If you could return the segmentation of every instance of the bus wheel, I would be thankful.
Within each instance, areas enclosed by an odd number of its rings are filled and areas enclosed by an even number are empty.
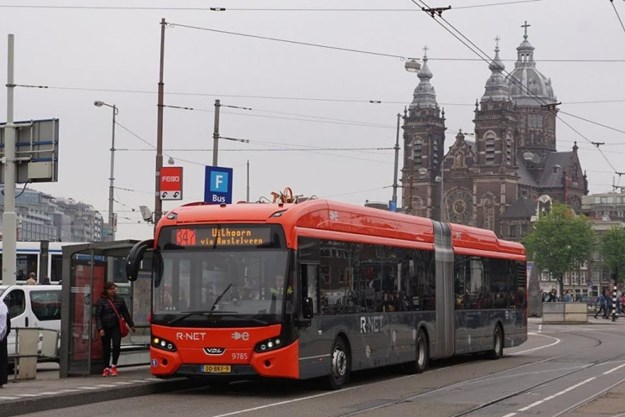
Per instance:
[[[429,363],[429,351],[427,337],[424,331],[421,329],[418,333],[416,343],[416,370],[415,368],[416,373],[421,373],[427,370]]]
[[[327,378],[327,386],[329,389],[336,390],[341,388],[349,379],[350,361],[349,353],[346,342],[343,338],[339,337],[334,342],[331,355],[331,370],[330,374]]]
[[[490,359],[500,359],[503,355],[503,347],[504,343],[503,338],[503,331],[500,325],[497,325],[494,332],[493,339],[493,349],[487,353]]]
[[[415,357],[413,361],[406,363],[402,364],[401,368],[404,373],[410,374],[421,373],[428,369],[429,362],[429,354],[427,338],[425,333],[422,329],[418,331],[416,343]]]

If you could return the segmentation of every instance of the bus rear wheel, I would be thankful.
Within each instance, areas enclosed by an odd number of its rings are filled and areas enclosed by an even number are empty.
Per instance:
[[[490,359],[500,359],[503,355],[503,347],[504,343],[503,336],[503,331],[499,323],[494,330],[493,339],[493,349],[487,353]]]
[[[331,365],[330,374],[327,378],[327,387],[332,390],[340,389],[349,379],[350,366],[351,362],[349,352],[346,341],[341,337],[338,337],[335,341],[332,348],[330,367]]]

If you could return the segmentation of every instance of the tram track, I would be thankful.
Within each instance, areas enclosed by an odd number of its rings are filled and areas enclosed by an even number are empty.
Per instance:
[[[425,398],[437,393],[451,390],[492,378],[513,373],[528,367],[562,360],[579,354],[581,350],[551,357],[538,361],[523,364],[515,367],[444,386],[423,391],[418,394],[383,402],[357,410],[337,415],[337,417],[352,417],[403,403]],[[571,371],[529,386],[519,391],[498,397],[456,414],[451,417],[466,416],[532,391],[597,366],[610,362],[625,358],[625,352],[605,358],[594,361],[583,366],[574,367]],[[570,407],[558,414],[558,416],[582,406],[601,396],[607,391],[625,380],[625,379]],[[594,340],[594,344],[583,349],[588,350],[594,349],[603,344],[601,340],[586,333],[581,332],[573,334],[579,337]],[[467,368],[474,363],[466,363]]]

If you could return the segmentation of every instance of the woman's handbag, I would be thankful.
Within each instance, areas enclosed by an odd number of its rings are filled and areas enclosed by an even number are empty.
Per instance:
[[[119,325],[121,336],[124,337],[128,335],[129,333],[129,328],[126,322],[122,316],[119,313],[111,299],[107,299],[111,305],[117,316],[119,321]]]

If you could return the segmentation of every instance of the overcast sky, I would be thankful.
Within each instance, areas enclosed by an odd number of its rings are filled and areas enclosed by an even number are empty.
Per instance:
[[[482,96],[489,66],[439,24],[410,0],[220,1],[102,1],[0,0],[0,80],[6,84],[7,34],[15,34],[15,83],[50,87],[46,89],[15,88],[15,120],[60,118],[60,163],[58,183],[36,184],[30,188],[92,204],[107,219],[112,110],[93,106],[95,99],[118,106],[115,163],[115,210],[119,215],[117,239],[148,238],[153,228],[140,220],[139,205],[154,206],[154,185],[158,73],[161,17],[173,25],[165,29],[165,105],[191,107],[196,110],[164,109],[164,163],[170,155],[184,170],[184,202],[203,200],[205,165],[212,165],[213,103],[218,98],[226,105],[252,107],[252,111],[221,108],[220,135],[250,140],[249,144],[221,140],[218,165],[234,168],[234,201],[246,199],[246,161],[250,164],[250,196],[253,201],[290,186],[296,194],[311,195],[359,204],[369,201],[389,201],[392,191],[396,114],[410,103],[418,78],[404,70],[403,57],[422,57],[426,45],[439,105],[446,109],[447,149],[459,129],[472,133],[474,102]],[[523,21],[529,22],[528,36],[540,71],[551,79],[555,94],[562,103],[557,126],[558,150],[569,150],[577,140],[583,169],[587,171],[591,193],[611,192],[613,183],[625,185],[615,172],[625,171],[623,159],[625,152],[625,30],[618,18],[625,19],[625,3],[621,0],[553,0],[531,1],[493,0],[427,1],[429,7],[453,6],[442,17],[471,42],[492,57],[496,37],[500,37],[501,56],[509,72],[514,66],[517,46],[523,41]],[[360,51],[348,51],[225,34],[205,29],[226,31]],[[6,120],[6,88],[0,89],[0,120]],[[165,211],[181,202],[163,202]],[[226,11],[210,11],[209,7],[227,7]],[[598,150],[590,142],[606,142]]]

